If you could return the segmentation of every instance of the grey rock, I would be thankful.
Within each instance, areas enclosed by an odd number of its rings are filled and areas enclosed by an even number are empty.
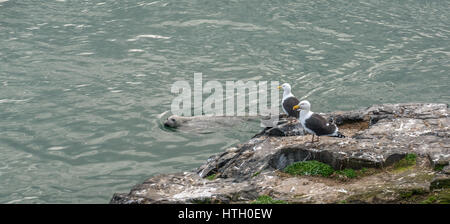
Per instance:
[[[443,168],[443,173],[449,175],[450,175],[450,165],[448,165]]]
[[[343,134],[350,137],[343,139],[328,137],[320,137],[320,142],[310,143],[310,135],[305,136],[300,126],[289,124],[283,124],[275,128],[267,128],[245,143],[211,156],[204,164],[194,171],[175,174],[164,174],[153,177],[135,187],[127,194],[115,194],[110,203],[244,203],[254,199],[263,193],[276,198],[296,203],[333,203],[343,200],[368,203],[391,203],[402,197],[400,192],[410,189],[421,189],[425,192],[448,185],[449,178],[448,171],[450,156],[449,126],[450,122],[448,104],[427,104],[411,103],[409,104],[390,104],[376,105],[364,109],[324,114],[329,120],[337,124]],[[340,182],[332,179],[303,176],[292,177],[278,171],[297,161],[316,160],[328,164],[337,170],[349,168],[355,169],[368,168],[383,169],[397,162],[410,153],[418,154],[418,164],[413,168],[400,172],[382,172],[347,182]],[[433,171],[435,166],[445,166],[442,172]],[[216,175],[213,181],[204,178],[212,174]]]
[[[443,174],[439,174],[434,177],[430,184],[430,189],[437,189],[446,188],[450,188],[450,175]]]

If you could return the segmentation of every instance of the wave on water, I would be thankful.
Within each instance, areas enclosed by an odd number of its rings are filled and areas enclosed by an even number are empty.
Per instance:
[[[3,103],[13,103],[26,102],[30,100],[31,98],[29,99],[24,99],[20,100],[12,99],[0,99],[0,104]]]
[[[172,37],[168,37],[159,35],[146,34],[144,35],[139,35],[134,38],[128,39],[126,40],[130,42],[139,40],[140,39],[146,38],[157,39],[169,39]]]

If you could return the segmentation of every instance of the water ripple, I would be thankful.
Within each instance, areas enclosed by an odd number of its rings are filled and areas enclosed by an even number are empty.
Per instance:
[[[3,151],[0,155],[0,203],[107,203],[113,192],[124,192],[151,175],[192,169],[205,161],[210,155],[247,139],[260,129],[256,121],[226,128],[211,128],[205,133],[174,131],[163,128],[162,121],[168,114],[174,94],[170,92],[171,85],[178,80],[192,81],[194,72],[203,72],[204,82],[217,79],[220,83],[231,80],[277,81],[291,83],[295,96],[314,102],[314,110],[321,112],[355,109],[373,104],[401,102],[449,102],[450,35],[449,1],[424,1],[416,0],[394,1],[383,0],[377,1],[310,1],[276,2],[265,0],[256,2],[192,1],[68,1],[63,0],[47,1],[37,4],[30,0],[16,1],[0,0],[0,147]]]

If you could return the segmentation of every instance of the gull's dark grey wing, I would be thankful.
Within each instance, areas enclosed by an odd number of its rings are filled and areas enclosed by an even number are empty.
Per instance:
[[[289,117],[292,117],[299,118],[299,111],[294,110],[293,108],[294,106],[299,104],[300,101],[295,97],[290,97],[286,99],[285,99],[282,106],[284,106],[283,107],[287,113]]]
[[[326,119],[319,115],[314,113],[311,117],[305,120],[305,126],[316,133],[316,135],[320,136],[323,135],[328,135],[332,134],[336,131],[336,127],[335,125],[328,122],[327,121]]]

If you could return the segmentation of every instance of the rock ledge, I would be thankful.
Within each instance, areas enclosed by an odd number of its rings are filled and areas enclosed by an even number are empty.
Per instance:
[[[310,143],[311,136],[270,136],[270,132],[262,132],[243,144],[212,156],[199,168],[190,172],[157,175],[136,186],[128,193],[115,193],[110,203],[246,203],[255,199],[260,195],[266,195],[293,203],[406,203],[405,195],[417,193],[424,195],[449,187],[450,174],[449,107],[445,104],[428,104],[411,103],[407,104],[391,104],[375,105],[365,109],[324,114],[338,125],[342,133],[349,137],[344,139],[321,137],[319,143]],[[379,171],[374,174],[343,181],[328,178],[305,176],[290,176],[279,171],[292,163],[307,160],[315,160],[328,164],[337,170],[349,168],[357,170],[363,168],[373,168]],[[418,155],[416,166],[403,170],[388,169],[389,167],[411,153]],[[204,177],[215,175],[212,181]]]

